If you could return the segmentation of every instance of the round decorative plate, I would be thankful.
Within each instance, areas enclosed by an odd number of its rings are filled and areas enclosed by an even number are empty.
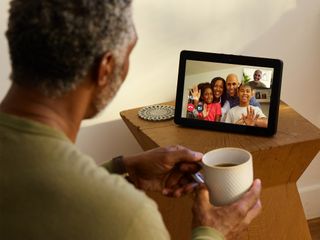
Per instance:
[[[138,115],[140,118],[151,121],[157,121],[168,120],[174,117],[174,108],[173,106],[163,105],[154,105],[150,106],[146,106],[139,110]]]

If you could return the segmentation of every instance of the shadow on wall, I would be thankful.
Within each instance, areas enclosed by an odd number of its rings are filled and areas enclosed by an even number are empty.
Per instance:
[[[317,0],[304,1],[298,0],[295,8],[286,13],[274,24],[266,31],[245,47],[244,46],[242,54],[281,58],[284,62],[284,69],[282,89],[282,99],[286,102],[298,112],[316,125],[320,127],[320,112],[316,110],[320,101],[320,96],[316,84],[318,72],[318,65],[320,62],[320,44],[317,42],[320,37],[320,2]],[[120,154],[129,154],[141,151],[140,147],[122,120],[117,120],[88,127],[82,127],[79,134],[77,144],[83,151],[91,155],[98,161],[109,159]]]
[[[110,160],[114,157],[121,155],[128,155],[143,151],[123,121],[121,120],[117,120],[108,122],[87,127],[82,127],[79,132],[76,144],[85,154],[89,155],[94,158],[97,163],[104,162],[102,161]]]
[[[319,42],[320,34],[320,2],[317,0],[304,1],[298,0],[295,8],[285,14],[268,30],[262,35],[246,46],[243,50],[243,54],[262,56],[281,58],[284,63],[284,68],[282,81],[281,98],[303,116],[319,127],[320,125],[320,111],[315,111],[318,107],[320,100],[319,89],[315,87],[317,84],[319,72],[318,67],[320,60],[320,46]]]
[[[320,0],[312,0],[308,1],[298,0],[296,7],[282,16],[274,25],[255,40],[243,49],[243,54],[250,55],[253,53],[258,56],[274,57],[281,58],[284,63],[281,94],[281,99],[287,103],[304,117],[320,128],[320,115],[319,106],[320,98],[318,85],[320,56],[320,45],[319,41],[320,35]],[[297,183],[305,213],[307,219],[315,218],[320,216],[320,205],[318,200],[320,195],[319,175],[320,165],[320,151],[300,178]]]

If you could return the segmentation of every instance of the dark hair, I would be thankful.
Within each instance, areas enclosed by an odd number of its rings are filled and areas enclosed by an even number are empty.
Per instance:
[[[214,89],[215,83],[219,80],[223,82],[223,91],[221,97],[221,106],[223,106],[226,101],[227,97],[226,85],[226,81],[221,77],[216,77],[211,80],[211,85],[212,89]]]
[[[241,83],[238,88],[239,91],[240,87],[248,87],[252,90],[253,90],[252,86],[248,83],[250,82],[246,83],[242,82]]]
[[[124,43],[128,41],[128,35],[132,33],[131,7],[131,0],[11,0],[8,28],[6,34],[9,45],[12,69],[11,77],[12,81],[20,85],[28,87],[34,87],[40,90],[46,95],[51,96],[55,96],[63,94],[76,87],[90,70],[93,66],[95,61],[103,55],[106,51],[110,51],[115,55],[119,54],[120,48],[124,48]]]
[[[204,102],[202,101],[204,101],[203,96],[203,95],[205,91],[205,89],[209,88],[212,89],[210,83],[206,82],[204,83],[202,83],[198,84],[198,89],[202,90],[201,91],[200,101]]]

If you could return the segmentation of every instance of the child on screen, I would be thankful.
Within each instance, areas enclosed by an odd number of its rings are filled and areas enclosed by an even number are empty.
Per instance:
[[[227,123],[231,123],[243,125],[262,127],[267,127],[268,123],[268,119],[267,118],[259,107],[256,107],[249,104],[250,102],[251,97],[253,96],[253,92],[252,87],[248,84],[243,84],[243,83],[239,86],[238,91],[239,101],[239,105],[232,108],[227,113],[225,122]]]

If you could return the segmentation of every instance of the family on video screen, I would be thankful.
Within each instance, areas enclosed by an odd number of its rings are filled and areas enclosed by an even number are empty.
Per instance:
[[[217,122],[222,122],[243,125],[261,127],[268,127],[268,116],[263,111],[261,105],[257,100],[257,93],[260,93],[259,89],[268,88],[264,83],[260,81],[262,73],[261,70],[255,70],[254,72],[252,81],[248,81],[246,74],[243,74],[243,80],[240,82],[237,75],[233,73],[227,75],[226,79],[219,77],[215,77],[209,82],[202,82],[192,87],[189,91],[187,110],[187,118],[192,118],[202,120]]]

